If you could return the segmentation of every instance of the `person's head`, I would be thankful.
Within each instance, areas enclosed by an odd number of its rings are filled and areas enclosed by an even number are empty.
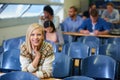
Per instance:
[[[55,27],[52,21],[48,20],[49,21],[45,21],[44,24],[45,31],[49,33],[52,33],[56,31]]]
[[[49,16],[53,16],[54,14],[54,12],[52,8],[48,5],[46,5],[43,9],[44,13],[44,17],[47,18],[49,18]]]
[[[30,53],[31,51],[33,46],[36,47],[40,47],[44,39],[44,31],[43,26],[42,26],[37,23],[32,23],[34,24],[31,24],[27,30],[26,35],[26,43],[27,49]]]
[[[112,12],[114,8],[114,4],[112,3],[107,3],[107,11],[111,13]]]
[[[89,3],[89,11],[94,10],[92,9],[96,9],[96,4],[95,3],[91,3],[90,5]]]
[[[93,22],[97,22],[98,16],[98,11],[96,9],[92,9],[94,10],[91,10],[90,14],[90,18],[92,21]]]
[[[77,8],[75,6],[71,6],[69,9],[68,15],[71,17],[72,17],[76,16],[77,12]]]

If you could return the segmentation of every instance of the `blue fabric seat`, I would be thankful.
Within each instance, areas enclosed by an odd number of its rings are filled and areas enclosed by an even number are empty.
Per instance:
[[[109,44],[119,44],[120,46],[120,38],[108,38],[107,43],[107,44],[111,43]]]
[[[91,52],[90,56],[91,55],[94,53],[96,56],[98,54],[100,42],[99,38],[94,36],[83,36],[85,37],[81,37],[80,42],[82,39],[82,43],[83,43],[89,46],[91,51]],[[94,51],[96,52],[92,52],[92,49],[96,50]]]
[[[16,71],[14,72],[7,73],[1,76],[0,79],[1,80],[41,80],[35,76],[31,73],[27,72]]]
[[[78,42],[72,42],[70,45],[70,47],[68,51],[68,56],[73,57],[71,58],[79,59],[88,57],[89,53],[90,53],[90,49],[89,46],[88,46],[85,44]]]
[[[80,63],[81,60],[89,56],[90,50],[90,48],[86,45],[82,43],[78,42],[72,42],[70,45],[68,52],[68,56],[70,56],[73,60],[73,70],[72,74],[75,75],[80,75],[80,70],[78,70],[77,71],[77,67],[79,69]],[[75,60],[78,59],[79,61],[79,62],[78,66],[74,66]],[[75,70],[76,70],[76,71],[75,72]]]
[[[20,45],[25,41],[25,36],[23,36],[21,37],[13,38],[6,40],[3,41],[3,44],[4,52],[11,49],[20,49]]]
[[[62,53],[66,54],[67,55],[68,55],[68,51],[70,46],[70,43],[67,43],[63,45],[62,49]]]
[[[117,61],[117,68],[116,72],[117,76],[116,77],[117,79],[120,78],[119,75],[120,77],[120,45],[118,44],[108,44],[100,46],[99,50],[99,54],[102,55],[106,55],[111,57]]]
[[[18,49],[13,49],[9,50],[3,53],[2,56],[2,60],[0,70],[3,72],[18,71],[20,71],[21,70],[19,58],[20,56],[20,50]]]
[[[86,76],[91,77],[97,80],[115,80],[115,76],[116,66],[116,61],[112,58],[108,56],[102,55],[97,55],[93,56],[90,56],[82,60],[81,65],[81,73],[83,74],[80,74]]]
[[[64,54],[58,53],[56,53],[55,56],[55,60],[53,62],[53,71],[52,71],[54,79],[55,78],[63,78],[67,77],[71,75],[71,71],[70,71],[72,64],[72,59],[68,56]]]
[[[91,78],[86,76],[70,76],[72,77],[67,77],[62,80],[95,80]]]

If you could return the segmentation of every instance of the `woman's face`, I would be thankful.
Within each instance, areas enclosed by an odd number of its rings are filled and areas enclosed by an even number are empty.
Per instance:
[[[38,29],[33,30],[30,36],[30,41],[32,46],[37,47],[39,47],[44,38],[42,31],[38,28]]]
[[[49,27],[45,28],[45,31],[49,33],[50,33],[54,30],[53,29],[52,27]]]

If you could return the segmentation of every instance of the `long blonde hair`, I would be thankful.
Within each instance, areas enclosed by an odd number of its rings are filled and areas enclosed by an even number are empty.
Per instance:
[[[34,30],[39,28],[42,32],[43,37],[44,35],[44,31],[43,26],[38,24],[39,23],[34,23],[32,24],[31,24],[27,30],[26,35],[26,48],[29,53],[31,53],[32,49],[31,46],[30,38],[31,34],[33,31]],[[42,39],[42,41],[43,41],[43,40]]]

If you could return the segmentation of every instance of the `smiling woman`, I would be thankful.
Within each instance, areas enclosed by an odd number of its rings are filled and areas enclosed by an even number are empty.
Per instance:
[[[54,57],[52,45],[50,45],[50,43],[44,41],[44,30],[42,26],[36,23],[34,23],[30,25],[27,31],[26,36],[26,42],[24,42],[21,46],[21,51],[20,60],[22,71],[30,72],[37,76],[37,77],[42,78],[47,78],[52,76],[52,63],[54,59]]]

